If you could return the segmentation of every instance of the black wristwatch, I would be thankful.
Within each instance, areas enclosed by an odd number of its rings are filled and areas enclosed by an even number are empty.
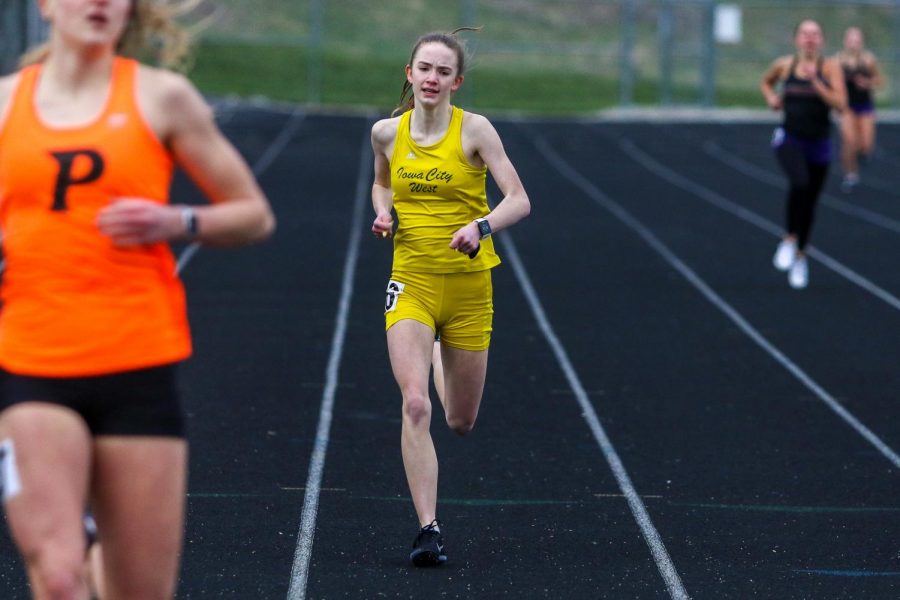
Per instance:
[[[475,221],[478,227],[480,235],[480,239],[484,240],[492,235],[492,230],[490,225],[486,218],[476,218]]]

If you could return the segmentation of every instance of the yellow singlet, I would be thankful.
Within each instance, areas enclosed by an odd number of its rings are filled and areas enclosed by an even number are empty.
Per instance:
[[[480,251],[474,259],[449,247],[453,233],[475,219],[489,214],[485,185],[487,169],[474,167],[468,161],[462,149],[461,135],[464,110],[453,106],[451,120],[446,134],[442,140],[432,146],[420,146],[410,136],[410,118],[413,111],[408,111],[401,116],[391,163],[391,180],[394,207],[398,216],[399,224],[394,240],[393,271],[447,273],[483,271],[501,264],[491,239],[482,240]]]

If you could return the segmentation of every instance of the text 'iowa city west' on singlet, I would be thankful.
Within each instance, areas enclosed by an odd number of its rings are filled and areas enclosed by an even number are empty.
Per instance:
[[[410,136],[410,122],[414,109],[406,112],[400,117],[391,164],[392,201],[400,222],[394,238],[393,271],[445,273],[480,271],[492,268],[500,263],[491,238],[482,241],[480,250],[474,259],[449,247],[453,233],[475,219],[489,214],[485,185],[487,168],[471,166],[464,153],[461,140],[464,110],[454,106],[447,132],[439,142],[429,146],[420,146]]]
[[[788,75],[783,86],[784,130],[790,135],[809,140],[820,140],[830,136],[830,107],[819,95],[813,87],[811,81],[797,77],[795,71],[798,61],[796,57],[791,62]],[[816,77],[830,88],[829,82],[822,76],[822,58],[817,61]]]
[[[0,289],[0,366],[14,373],[53,377],[105,374],[174,362],[186,358],[191,351],[183,286],[175,274],[175,259],[166,243],[117,248],[97,227],[98,212],[117,198],[134,197],[167,203],[174,164],[165,148],[145,121],[136,102],[137,62],[119,57],[114,61],[108,98],[101,114],[89,125],[70,127],[50,127],[41,120],[36,108],[36,91],[41,72],[40,64],[23,69],[0,126],[0,229],[6,264]]]

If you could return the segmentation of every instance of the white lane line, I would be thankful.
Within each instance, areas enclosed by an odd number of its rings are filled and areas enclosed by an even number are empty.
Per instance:
[[[619,141],[619,146],[625,153],[647,169],[673,185],[687,191],[710,204],[735,216],[779,238],[783,235],[783,228],[759,215],[671,170],[641,150],[628,138]],[[890,293],[825,253],[812,246],[807,246],[807,255],[817,260],[827,267],[886,303],[896,310],[900,310],[900,299]]]
[[[304,120],[306,115],[298,106],[292,112],[286,125],[276,137],[252,167],[252,171],[257,180],[267,170],[292,138]],[[201,245],[199,242],[192,242],[183,249],[178,258],[175,272],[180,275],[186,266],[199,250]]]
[[[729,166],[735,170],[747,176],[782,190],[788,188],[783,178],[773,175],[769,170],[762,168],[755,164],[724,149],[713,141],[707,141],[702,144],[703,151],[711,157]],[[829,208],[893,232],[900,233],[900,222],[878,212],[839,199],[826,193],[821,196],[821,203]]]
[[[365,133],[361,147],[358,174],[350,236],[343,272],[342,287],[331,347],[331,351],[326,369],[326,380],[322,397],[317,432],[311,458],[288,594],[288,600],[301,600],[305,598],[323,473],[331,426],[340,365],[346,332],[348,315],[353,294],[355,274],[363,228],[363,210],[372,176],[371,169],[373,161],[369,150],[371,119],[364,128]]]
[[[535,143],[557,170],[596,202],[634,231],[748,336],[822,401],[835,413],[873,446],[896,467],[900,468],[900,456],[844,407],[830,394],[811,377],[761,334],[735,309],[716,293],[711,287],[683,262],[661,241],[652,232],[620,205],[608,197],[566,163],[542,138]]]
[[[582,413],[614,476],[648,545],[671,598],[678,600],[689,600],[689,596],[657,530],[653,524],[648,512],[625,467],[603,427],[597,414],[563,345],[555,333],[510,236],[502,235],[498,239],[521,287],[534,316],[556,358],[581,409]],[[541,142],[536,142],[538,149],[552,162]]]
[[[175,271],[176,275],[180,275],[184,269],[193,257],[200,249],[200,244],[197,242],[193,242],[184,247],[179,255],[176,264]]]
[[[288,122],[277,137],[273,141],[264,153],[255,163],[252,170],[256,177],[260,177],[270,166],[290,141],[305,119],[305,114],[301,108],[297,107],[290,115]]]
[[[679,575],[624,465],[605,431],[563,346],[552,328],[513,243],[509,235],[502,235],[498,239],[508,260],[512,267],[539,326],[552,349],[561,368],[564,373],[580,407],[583,415],[616,479],[620,490],[627,501],[634,517],[641,530],[671,597],[678,600],[687,600],[689,596],[684,588]]]

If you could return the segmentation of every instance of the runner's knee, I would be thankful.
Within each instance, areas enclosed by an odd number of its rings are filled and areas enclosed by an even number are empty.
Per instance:
[[[36,580],[31,583],[35,588],[43,590],[47,598],[55,600],[75,600],[81,598],[85,588],[84,573],[84,550],[83,543],[75,544],[64,544],[57,542],[44,543],[39,550],[24,555],[25,561],[32,578]]]
[[[474,427],[475,423],[475,419],[467,416],[451,415],[447,414],[447,423],[451,430],[460,435],[464,435],[470,432]]]
[[[431,412],[431,403],[427,394],[417,393],[413,393],[404,395],[403,410],[404,419],[409,421],[413,426],[426,425],[430,422]]]

